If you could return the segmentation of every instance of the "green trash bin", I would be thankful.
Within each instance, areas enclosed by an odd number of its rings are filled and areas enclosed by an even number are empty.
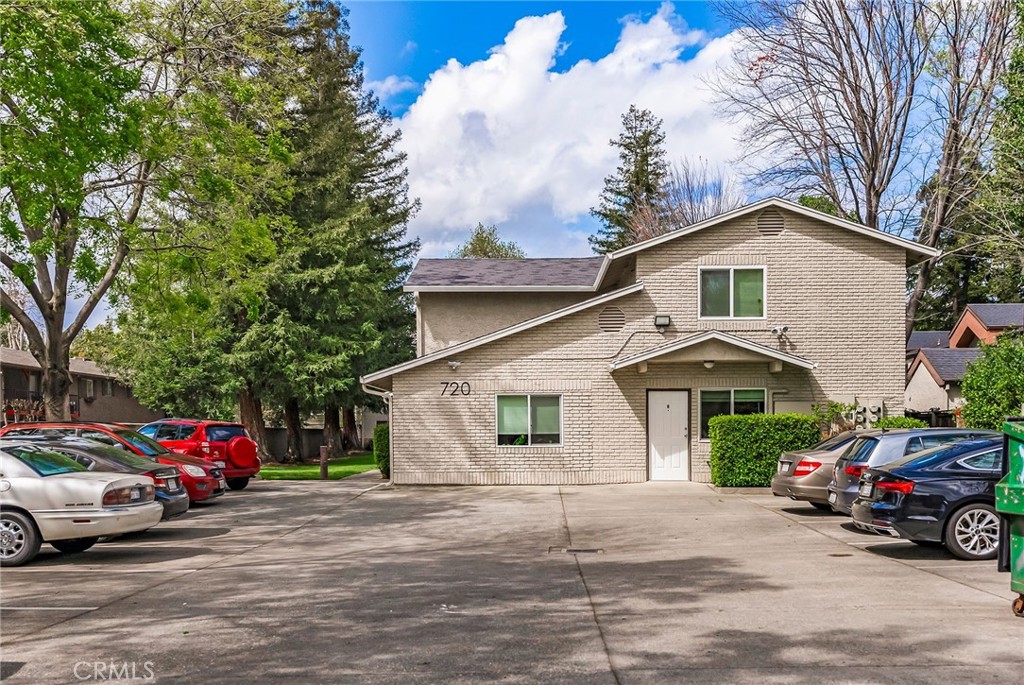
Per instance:
[[[1024,418],[1008,420],[1004,425],[1004,442],[1003,465],[1005,474],[996,487],[996,509],[1002,515],[1003,531],[1000,543],[1000,565],[1011,573],[1011,590],[1018,593],[1018,597],[1012,601],[1013,612],[1018,616],[1024,617]]]

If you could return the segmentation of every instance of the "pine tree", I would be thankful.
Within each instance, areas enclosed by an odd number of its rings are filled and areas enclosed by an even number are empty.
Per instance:
[[[663,184],[669,172],[664,146],[665,138],[661,121],[648,110],[632,105],[622,117],[623,129],[617,139],[610,141],[611,145],[618,149],[619,165],[614,174],[605,178],[599,206],[591,209],[591,214],[603,223],[597,235],[591,236],[589,240],[595,252],[601,254],[626,247],[631,241],[629,221],[638,211],[658,207]]]

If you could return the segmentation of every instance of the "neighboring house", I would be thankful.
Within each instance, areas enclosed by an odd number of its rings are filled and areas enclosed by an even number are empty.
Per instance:
[[[1003,330],[1012,327],[1024,327],[1024,303],[985,303],[983,304],[969,304],[950,334],[949,347],[954,348],[976,347],[982,343],[991,345]]]
[[[953,411],[963,404],[960,386],[968,364],[980,356],[979,345],[993,343],[1004,330],[1013,327],[1024,327],[1024,303],[984,303],[968,305],[950,334],[932,331],[913,332],[907,342],[908,367],[905,402],[907,410],[919,413]],[[946,343],[942,344],[942,336],[946,337]]]
[[[908,370],[912,364],[918,352],[923,349],[941,349],[949,347],[949,333],[945,331],[913,331],[906,343],[906,362]]]
[[[73,383],[71,393],[71,418],[89,421],[134,423],[145,423],[164,416],[163,412],[151,410],[141,405],[131,394],[130,390],[90,360],[73,358],[69,361]],[[3,417],[0,422],[39,420],[43,419],[40,366],[30,352],[0,347],[0,404],[3,410]]]
[[[454,484],[544,484],[633,482],[653,479],[709,481],[708,421],[714,416],[733,413],[811,412],[813,404],[830,400],[857,403],[874,416],[903,413],[905,337],[903,331],[906,267],[937,255],[936,250],[782,200],[768,199],[597,258],[539,260],[421,260],[405,285],[417,295],[419,358],[362,377],[363,388],[390,401],[392,478],[395,483]]]

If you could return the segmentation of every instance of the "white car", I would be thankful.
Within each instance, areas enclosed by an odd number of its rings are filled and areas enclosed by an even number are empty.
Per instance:
[[[74,460],[28,443],[5,442],[0,448],[0,566],[16,566],[26,563],[36,556],[43,541],[65,553],[81,552],[95,544],[99,538],[149,529],[160,521],[164,509],[154,498],[154,482],[147,476],[107,472],[91,472]]]

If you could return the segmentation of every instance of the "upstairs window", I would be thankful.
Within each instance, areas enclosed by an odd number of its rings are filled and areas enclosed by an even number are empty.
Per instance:
[[[700,269],[700,318],[734,318],[738,319],[763,318],[765,314],[765,267],[714,267]]]

